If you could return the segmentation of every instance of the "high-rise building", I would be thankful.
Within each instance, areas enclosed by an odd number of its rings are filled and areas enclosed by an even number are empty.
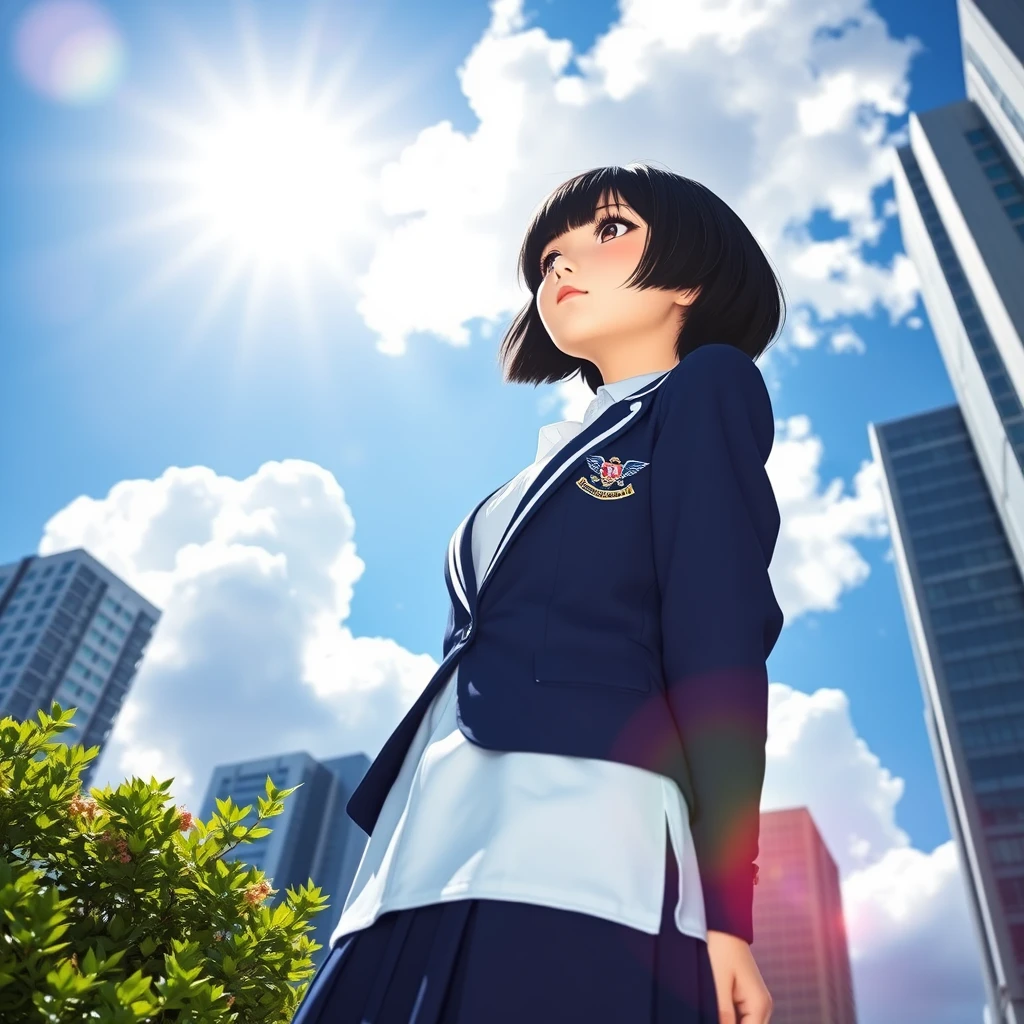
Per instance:
[[[41,708],[48,712],[54,699],[64,708],[75,707],[74,727],[60,734],[61,743],[102,746],[106,741],[161,612],[82,548],[47,556],[30,556],[0,567],[0,717],[11,716],[22,722]],[[83,789],[87,789],[100,754],[82,772]]]
[[[1024,582],[960,409],[955,405],[871,428],[872,446],[884,472],[886,500],[899,585],[924,700],[924,715],[947,814],[965,880],[992,1021],[1019,1021],[1020,1003],[1011,1016],[1002,1005],[1020,999],[1020,964],[1024,962]]]
[[[857,1024],[838,869],[806,807],[762,812],[760,820],[758,867],[759,877],[753,909],[754,939],[751,950],[773,1000],[772,1020],[785,1024]]]
[[[909,117],[909,144],[896,150],[894,182],[904,246],[919,272],[924,304],[956,397],[956,405],[869,427],[871,447],[881,467],[899,585],[924,699],[924,715],[952,833],[958,850],[979,947],[989,1024],[1024,1024],[1024,563],[1024,187],[1024,4],[1019,0],[959,0],[967,100]]]
[[[316,929],[309,935],[323,947],[313,955],[318,967],[329,952],[328,944],[353,880],[366,843],[365,833],[345,814],[346,803],[368,768],[371,760],[364,754],[356,754],[320,761],[301,751],[218,766],[214,771],[199,816],[206,822],[217,810],[216,800],[230,797],[239,808],[253,807],[242,823],[249,824],[256,819],[259,795],[264,795],[267,776],[279,790],[300,786],[284,800],[284,813],[264,822],[272,834],[237,847],[231,856],[263,871],[276,892],[266,905],[275,906],[283,900],[287,888],[296,889],[311,879],[330,899],[330,906],[311,919]]]
[[[958,8],[967,97],[975,103],[981,115],[1006,149],[1020,171],[1024,172],[1024,4],[1019,0],[959,0]]]

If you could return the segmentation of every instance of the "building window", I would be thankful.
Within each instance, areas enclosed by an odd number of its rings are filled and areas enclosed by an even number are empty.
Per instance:
[[[993,190],[1012,223],[1018,220],[1024,210],[1024,185],[1011,162],[1003,153],[1001,146],[994,136],[986,129],[967,131],[965,135],[982,167],[987,178],[993,182]],[[1017,232],[1024,240],[1024,233],[1017,225]]]
[[[968,63],[972,65],[984,82],[989,91],[1020,136],[1024,139],[1024,118],[1005,94],[985,64],[974,49],[968,44],[962,41],[963,54]],[[989,137],[985,129],[979,129],[966,133],[969,142],[973,144],[986,142]]]
[[[60,574],[63,575],[71,571],[75,564],[73,560],[68,560],[63,563],[60,569]]]
[[[933,223],[928,219],[936,210],[913,154],[907,146],[900,150],[900,156],[919,207],[925,219],[931,242],[940,258],[940,264],[969,341],[979,362],[990,355],[985,367],[988,380],[1001,379],[1005,372],[1001,358],[995,348],[955,255],[949,253],[949,236],[940,222]],[[1001,204],[1014,221],[1018,208],[1024,208],[1024,190],[1021,180],[1014,170],[1015,179],[994,184],[993,189],[998,198],[1008,201]],[[986,164],[993,153],[1001,159],[1001,146],[986,128],[977,128],[963,134],[982,164]],[[1022,409],[1015,394],[1000,394],[998,388],[993,391],[992,397],[1004,425],[1008,428],[1007,420],[1015,419]],[[1024,470],[1024,445],[1014,450],[1019,464]],[[1014,226],[1024,242],[1024,222]]]

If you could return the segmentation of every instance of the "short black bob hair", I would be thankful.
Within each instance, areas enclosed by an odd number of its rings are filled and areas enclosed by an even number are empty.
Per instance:
[[[756,359],[766,350],[785,318],[783,289],[762,249],[737,214],[713,192],[694,180],[643,163],[591,169],[563,183],[542,202],[529,227],[519,254],[519,275],[531,292],[531,301],[516,315],[501,343],[498,356],[506,381],[521,383],[555,383],[579,373],[593,392],[604,383],[600,370],[592,361],[570,356],[556,347],[540,319],[535,296],[542,281],[539,259],[545,245],[566,231],[593,222],[600,197],[607,193],[614,201],[625,202],[651,226],[646,248],[628,286],[684,290],[700,286],[700,293],[687,310],[676,344],[678,359],[705,343],[730,343]]]

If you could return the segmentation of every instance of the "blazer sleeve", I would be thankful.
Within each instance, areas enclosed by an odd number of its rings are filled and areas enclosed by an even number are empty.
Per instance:
[[[780,526],[779,511],[765,467],[774,439],[774,419],[769,394],[757,365],[743,351],[724,344],[705,344],[687,355],[676,369],[665,397],[667,405],[653,450],[651,492],[654,551],[661,599],[662,655],[669,705],[682,741],[696,806],[690,810],[708,927],[753,941],[752,908],[759,830],[759,807],[765,767],[768,683],[766,660],[782,629],[783,617],[767,574]]]

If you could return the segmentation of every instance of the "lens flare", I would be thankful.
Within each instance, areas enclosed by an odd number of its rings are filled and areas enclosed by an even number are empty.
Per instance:
[[[41,94],[58,101],[73,104],[85,104],[97,101],[110,94],[119,80],[124,66],[124,47],[118,30],[105,10],[89,0],[47,0],[27,8],[16,29],[14,44],[16,63],[25,80]]]

